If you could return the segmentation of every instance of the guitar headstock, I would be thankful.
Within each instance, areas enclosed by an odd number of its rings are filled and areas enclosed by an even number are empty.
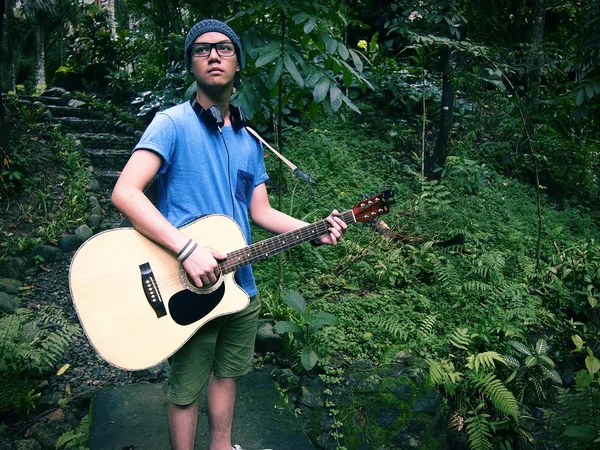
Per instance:
[[[391,205],[395,203],[395,201],[391,200],[395,194],[393,189],[387,189],[374,196],[360,201],[354,206],[353,211],[355,217],[358,222],[366,223],[382,215],[389,213]]]

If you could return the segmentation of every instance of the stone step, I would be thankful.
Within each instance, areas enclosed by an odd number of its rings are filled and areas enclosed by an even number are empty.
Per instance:
[[[121,173],[121,170],[105,169],[98,169],[94,171],[94,176],[99,183],[101,188],[108,190],[112,192],[112,190],[117,180]]]
[[[91,164],[95,169],[114,170],[119,170],[123,168],[127,162],[131,154],[131,150],[121,149],[109,149],[89,148],[85,148],[84,153],[89,159]]]
[[[70,98],[55,97],[49,96],[28,96],[19,96],[20,99],[29,101],[34,102],[38,101],[43,103],[48,106],[67,106],[69,102]]]
[[[59,124],[62,132],[81,133],[119,133],[121,127],[100,119],[92,119],[73,117],[58,117],[54,119],[55,123]]]
[[[85,108],[74,108],[66,106],[58,106],[50,105],[46,107],[52,114],[53,118],[66,117],[88,118],[93,117],[93,113],[91,109]]]
[[[73,133],[72,136],[81,142],[84,148],[89,149],[95,148],[96,149],[125,149],[131,151],[138,141],[136,137],[128,135],[117,135],[110,133]]]

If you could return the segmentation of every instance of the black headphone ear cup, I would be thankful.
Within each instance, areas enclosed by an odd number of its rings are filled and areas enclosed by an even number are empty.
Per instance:
[[[233,129],[237,131],[243,128],[247,125],[247,119],[242,109],[238,106],[230,105],[230,118]]]

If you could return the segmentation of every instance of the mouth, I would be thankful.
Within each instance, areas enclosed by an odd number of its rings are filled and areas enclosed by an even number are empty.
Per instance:
[[[215,67],[210,69],[209,68],[208,73],[223,72],[223,70],[217,67]]]

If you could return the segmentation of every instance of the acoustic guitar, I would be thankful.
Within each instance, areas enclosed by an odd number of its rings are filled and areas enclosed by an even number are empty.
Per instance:
[[[113,229],[97,234],[86,241],[75,254],[70,267],[69,280],[72,299],[81,324],[89,340],[98,354],[112,365],[127,370],[139,370],[154,366],[171,356],[201,327],[214,318],[243,310],[249,303],[249,296],[235,283],[235,270],[312,240],[328,232],[329,223],[324,220],[247,246],[240,227],[229,217],[222,215],[208,215],[179,228],[186,236],[195,240],[199,246],[212,247],[227,257],[219,263],[220,277],[215,284],[198,288],[192,283],[183,267],[172,253],[131,228]],[[350,210],[339,215],[345,223],[367,222],[389,212],[394,190],[386,190],[373,197],[360,201]]]

